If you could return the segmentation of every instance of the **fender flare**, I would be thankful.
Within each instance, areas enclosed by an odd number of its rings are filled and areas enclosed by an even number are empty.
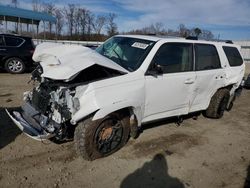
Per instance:
[[[93,120],[97,120],[103,118],[109,114],[110,114],[117,111],[128,108],[130,112],[130,115],[135,115],[139,127],[141,125],[142,115],[142,110],[140,105],[134,106],[130,105],[132,104],[130,103],[124,102],[126,103],[120,103],[114,104],[110,106],[100,108],[94,115],[92,119]]]

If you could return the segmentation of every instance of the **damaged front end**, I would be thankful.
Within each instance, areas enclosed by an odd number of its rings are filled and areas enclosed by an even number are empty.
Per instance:
[[[98,65],[93,65],[76,74],[69,80],[55,80],[42,77],[43,72],[42,67],[38,67],[32,74],[32,81],[34,82],[35,86],[32,91],[26,92],[24,94],[24,103],[19,111],[10,111],[6,110],[8,114],[17,126],[26,134],[34,139],[39,140],[51,139],[54,141],[67,141],[72,140],[75,127],[75,125],[71,123],[71,119],[74,114],[80,110],[80,100],[90,83],[97,81],[122,75],[124,73]]]
[[[84,98],[84,93],[87,89],[89,85],[93,82],[122,75],[128,73],[125,69],[107,58],[88,48],[80,46],[47,44],[42,44],[37,46],[33,56],[34,61],[39,62],[39,66],[33,71],[32,76],[35,86],[32,91],[24,93],[24,103],[19,111],[6,111],[17,126],[25,133],[29,136],[37,140],[43,140],[52,138],[61,141],[72,139],[76,122],[71,123],[72,116],[83,108],[80,105],[80,99]]]
[[[41,140],[48,139],[53,137],[60,141],[65,140],[71,139],[72,135],[70,135],[74,128],[69,122],[73,113],[74,113],[78,110],[80,106],[78,98],[74,97],[75,95],[75,88],[67,84],[57,83],[53,81],[46,79],[42,79],[37,73],[37,71],[35,71],[36,76],[32,78],[41,81],[36,87],[34,87],[33,91],[24,93],[24,103],[21,107],[20,111],[7,111],[7,112],[11,118],[17,125],[21,130],[29,136],[37,140]]]

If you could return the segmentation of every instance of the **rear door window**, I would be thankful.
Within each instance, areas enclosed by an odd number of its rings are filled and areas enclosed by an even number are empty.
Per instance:
[[[9,37],[5,36],[5,40],[6,46],[15,47],[19,46],[25,41],[23,39],[16,37]]]
[[[220,60],[218,54],[216,47],[214,45],[206,44],[195,44],[195,70],[198,71],[216,69],[221,68]]]
[[[223,46],[223,49],[227,57],[228,61],[231,67],[232,66],[239,66],[243,64],[243,60],[237,48],[235,47],[229,47]]]

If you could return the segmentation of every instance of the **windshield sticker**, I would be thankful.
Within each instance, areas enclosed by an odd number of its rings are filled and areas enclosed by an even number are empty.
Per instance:
[[[133,47],[142,49],[146,49],[149,45],[147,44],[136,42],[131,46]]]

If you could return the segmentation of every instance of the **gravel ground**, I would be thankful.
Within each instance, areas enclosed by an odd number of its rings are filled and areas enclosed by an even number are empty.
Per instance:
[[[126,146],[114,154],[108,157],[90,162],[82,159],[75,154],[72,142],[60,145],[49,142],[39,142],[31,139],[24,135],[10,120],[4,111],[4,108],[9,107],[13,108],[21,105],[22,101],[22,94],[25,90],[29,90],[33,86],[27,84],[30,74],[14,75],[0,73],[0,187],[92,187],[113,188],[120,187],[124,188],[143,187],[181,187],[210,188],[225,187],[238,188],[249,187],[250,173],[250,90],[244,90],[240,98],[236,101],[232,111],[226,112],[223,118],[219,120],[207,119],[201,116],[196,120],[189,118],[185,119],[181,126],[177,127],[172,121],[163,121],[143,126],[143,133],[136,140],[130,139]],[[247,68],[247,72],[250,73],[250,63]]]

